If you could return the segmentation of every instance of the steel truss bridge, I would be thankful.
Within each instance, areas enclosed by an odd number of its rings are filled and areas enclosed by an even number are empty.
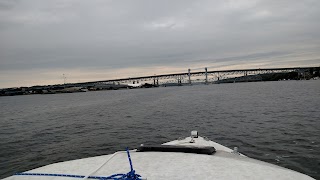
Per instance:
[[[277,73],[296,72],[303,77],[305,73],[310,71],[310,69],[319,69],[319,67],[294,67],[292,68],[274,68],[244,69],[228,70],[210,71],[206,68],[204,68],[204,71],[191,72],[189,68],[187,72],[181,73],[167,74],[147,76],[136,77],[126,78],[114,79],[98,81],[87,82],[81,83],[76,83],[79,85],[107,84],[115,84],[130,83],[130,84],[147,82],[156,85],[170,83],[179,83],[177,84],[199,82],[209,83],[230,78],[231,77],[240,77],[247,76],[252,78],[256,75],[272,73]]]

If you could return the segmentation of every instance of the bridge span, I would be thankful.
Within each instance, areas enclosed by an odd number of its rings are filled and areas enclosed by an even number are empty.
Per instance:
[[[125,83],[140,83],[145,82],[152,83],[156,85],[167,83],[186,83],[201,82],[208,83],[217,81],[225,79],[232,77],[241,76],[258,75],[262,74],[275,73],[296,72],[303,77],[306,73],[318,69],[318,72],[320,67],[292,67],[288,68],[270,68],[248,69],[222,70],[214,71],[210,71],[206,68],[204,68],[204,71],[199,71],[193,72],[189,68],[187,72],[167,74],[155,75],[135,77],[124,78],[96,81],[76,83],[80,85],[97,84],[107,84],[114,83],[112,84],[118,83],[116,84]]]

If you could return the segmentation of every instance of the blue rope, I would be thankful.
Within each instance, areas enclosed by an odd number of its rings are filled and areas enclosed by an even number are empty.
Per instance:
[[[132,162],[129,151],[128,147],[127,146],[126,150],[129,161],[130,167],[130,172],[129,172],[124,176],[121,178],[128,180],[140,180],[140,176],[141,177],[139,174],[135,174],[135,170],[133,169]]]
[[[130,172],[129,172],[126,174],[114,174],[110,176],[105,177],[103,176],[90,176],[87,178],[91,179],[110,180],[141,180],[140,176],[139,174],[135,174],[135,170],[133,169],[132,162],[128,148],[126,148],[126,150],[130,165]],[[83,178],[86,176],[80,175],[62,174],[57,174],[39,173],[16,173],[13,175],[17,175],[24,176],[22,175],[29,176],[47,176],[64,177],[79,178]]]
[[[62,174],[55,174],[39,173],[16,173],[13,175],[18,175],[23,176],[21,175],[30,176],[47,176],[64,177],[79,178],[83,178],[86,177],[82,175],[78,175]],[[115,175],[119,175],[123,176],[123,174],[116,174],[108,177],[96,176],[90,176],[87,178],[92,179],[99,179],[104,180],[113,179]]]

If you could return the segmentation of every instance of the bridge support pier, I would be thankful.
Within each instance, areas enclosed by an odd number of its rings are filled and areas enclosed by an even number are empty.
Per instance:
[[[207,67],[205,67],[205,84],[208,84],[208,78]]]
[[[180,74],[178,77],[178,85],[180,86],[182,82],[182,79]]]
[[[190,71],[192,70],[188,69],[188,78],[190,86],[191,84],[191,72]]]

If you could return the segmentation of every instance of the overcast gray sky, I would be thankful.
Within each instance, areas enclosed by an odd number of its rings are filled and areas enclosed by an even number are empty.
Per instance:
[[[63,74],[66,74],[68,82],[76,82],[179,72],[186,72],[189,67],[194,70],[206,67],[210,70],[277,67],[320,66],[320,0],[314,0],[188,0],[160,0],[156,1],[148,0],[31,0],[0,0],[0,87],[29,86],[33,85],[63,83]]]

